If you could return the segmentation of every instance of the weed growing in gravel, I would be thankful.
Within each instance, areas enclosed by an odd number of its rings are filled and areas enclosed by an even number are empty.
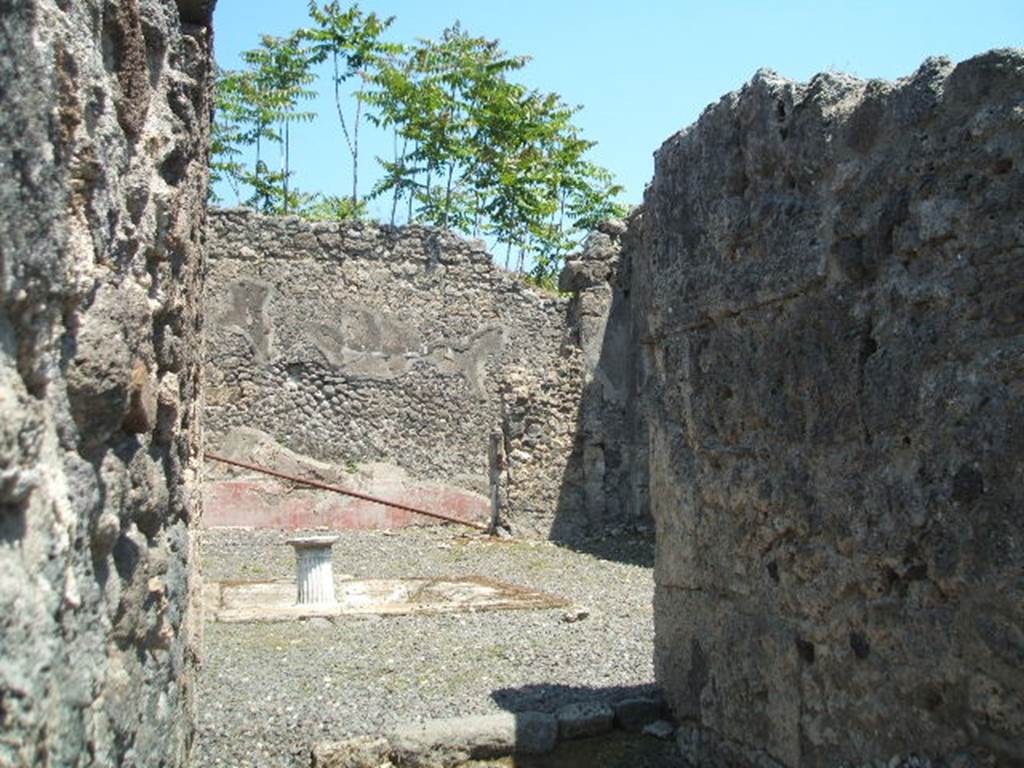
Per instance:
[[[486,658],[495,659],[501,659],[506,658],[509,650],[505,644],[493,644],[483,647],[481,655]]]
[[[261,564],[243,564],[241,568],[243,575],[254,576],[260,578],[268,577],[270,572],[268,568]]]

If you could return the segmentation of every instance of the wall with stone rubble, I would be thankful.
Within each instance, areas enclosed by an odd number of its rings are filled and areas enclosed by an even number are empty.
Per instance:
[[[930,59],[910,77],[891,84],[826,73],[800,84],[766,71],[707,109],[698,122],[662,145],[642,213],[631,224],[643,245],[632,251],[632,309],[642,356],[638,387],[647,413],[651,507],[657,524],[656,667],[677,715],[702,728],[684,729],[680,744],[703,765],[772,758],[789,766],[832,766],[906,754],[954,757],[953,765],[1011,765],[1024,761],[1024,545],[1021,521],[1024,461],[1024,51],[994,51],[959,64]]]
[[[0,765],[182,765],[191,746],[197,619],[189,598],[197,589],[189,533],[199,514],[196,495],[200,433],[200,319],[198,305],[205,212],[211,36],[207,3],[164,0],[29,0],[2,4],[0,15],[0,85],[5,113],[0,121],[0,476]]]
[[[490,508],[490,434],[499,434],[501,518],[520,534],[576,533],[591,522],[582,509],[582,485],[563,492],[567,475],[582,475],[583,440],[576,423],[587,375],[574,308],[580,301],[542,292],[495,266],[482,244],[424,227],[391,228],[369,223],[307,223],[293,217],[269,218],[240,209],[211,214],[211,266],[208,283],[207,427],[210,449],[233,458],[287,466],[376,495],[487,522]],[[323,498],[302,517],[256,511],[260,498],[273,498],[277,510],[291,503],[264,480],[213,470],[220,481],[209,488],[211,522],[356,527],[397,524],[382,507],[334,497]],[[614,234],[596,234],[580,261],[611,259]]]

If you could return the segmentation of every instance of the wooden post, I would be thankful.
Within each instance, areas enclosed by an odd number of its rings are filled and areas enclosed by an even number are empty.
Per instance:
[[[504,468],[504,456],[503,435],[496,431],[490,434],[489,445],[489,476],[491,511],[491,517],[489,531],[491,535],[496,534],[500,516],[500,484],[501,474]]]

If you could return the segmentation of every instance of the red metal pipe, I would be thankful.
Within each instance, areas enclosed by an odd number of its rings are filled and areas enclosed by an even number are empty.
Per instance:
[[[488,531],[488,526],[435,512],[425,510],[371,496],[333,485],[286,474],[269,468],[254,464],[238,461],[207,452],[204,456],[208,459],[229,465],[261,473],[289,481],[375,503],[391,507],[405,511],[462,525],[484,531]]]

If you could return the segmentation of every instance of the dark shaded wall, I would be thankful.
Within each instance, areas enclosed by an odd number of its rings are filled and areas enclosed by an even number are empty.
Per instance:
[[[682,729],[683,751],[702,765],[773,758],[789,766],[827,766],[915,751],[931,757],[961,755],[967,765],[1024,762],[1024,542],[1022,535],[1024,451],[1024,52],[995,51],[959,64],[930,59],[911,77],[892,83],[825,74],[799,84],[765,72],[706,110],[698,122],[662,145],[642,214],[632,222],[643,245],[632,252],[632,310],[642,353],[639,386],[649,432],[650,503],[657,525],[656,668],[677,715],[700,727]]]
[[[191,746],[196,634],[200,625],[189,597],[197,593],[190,534],[199,513],[196,497],[200,440],[200,288],[207,174],[211,42],[208,6],[167,0],[28,0],[0,3],[0,74],[0,421],[0,765],[182,765]]]
[[[651,533],[647,496],[646,448],[646,422],[637,393],[639,343],[631,314],[631,261],[633,252],[642,245],[638,223],[643,213],[638,209],[628,221],[607,220],[586,239],[580,252],[570,256],[560,276],[560,289],[571,296],[566,320],[581,356],[581,387],[576,400],[571,403],[574,409],[575,438],[562,480],[558,510],[551,535],[557,542],[616,557],[614,542],[622,533]]]

